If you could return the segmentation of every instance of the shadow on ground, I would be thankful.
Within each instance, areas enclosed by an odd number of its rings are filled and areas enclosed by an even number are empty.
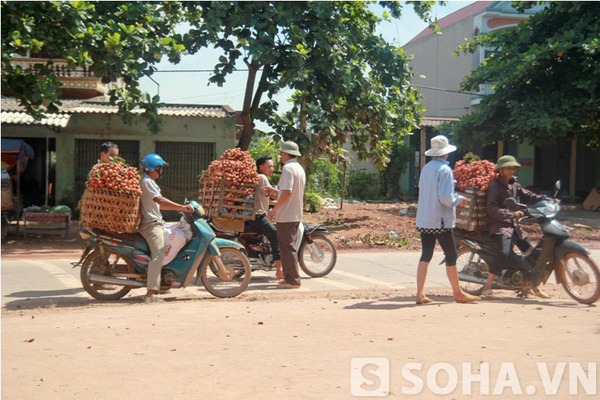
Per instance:
[[[428,295],[434,302],[429,304],[417,305],[414,296],[397,296],[385,299],[380,299],[361,302],[346,306],[345,309],[352,310],[360,309],[363,310],[395,310],[409,308],[420,307],[425,308],[438,306],[446,306],[454,303],[452,296],[442,296]],[[515,298],[505,297],[492,300],[481,300],[477,302],[466,304],[463,306],[471,306],[490,302],[508,304],[538,306],[540,310],[544,307],[563,308],[596,307],[596,305],[583,305],[571,300],[564,300],[562,299],[550,301],[531,298]]]

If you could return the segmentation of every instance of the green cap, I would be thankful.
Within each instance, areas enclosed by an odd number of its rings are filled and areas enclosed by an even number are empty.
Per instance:
[[[295,156],[301,156],[301,154],[299,151],[299,147],[296,143],[289,141],[283,143],[280,149],[280,152],[286,153]]]
[[[510,167],[515,167],[519,168],[522,166],[517,162],[515,157],[510,155],[506,155],[499,158],[496,165],[495,170],[496,171],[500,170],[501,168]]]

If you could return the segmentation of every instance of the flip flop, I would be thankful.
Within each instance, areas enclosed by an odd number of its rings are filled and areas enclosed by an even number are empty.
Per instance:
[[[467,298],[458,300],[454,300],[456,303],[463,304],[471,303],[476,301],[480,300],[480,297],[476,296],[470,296],[470,294]]]
[[[147,303],[158,303],[165,302],[163,301],[165,300],[158,296],[153,294],[153,295],[144,297],[144,302]]]
[[[429,304],[433,303],[433,300],[428,298],[424,298],[424,299],[420,301],[416,301],[416,304],[419,305]]]
[[[300,289],[301,287],[302,286],[298,284],[298,285],[288,283],[284,283],[279,286],[282,289]]]

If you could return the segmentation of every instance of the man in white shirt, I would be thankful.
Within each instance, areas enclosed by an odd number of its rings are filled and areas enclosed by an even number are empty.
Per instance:
[[[298,145],[292,142],[284,142],[280,150],[283,167],[278,191],[272,188],[264,188],[269,195],[278,193],[278,200],[276,205],[268,214],[269,219],[275,219],[284,276],[284,280],[280,281],[281,288],[292,289],[300,289],[300,281],[298,257],[298,252],[300,241],[300,232],[299,227],[303,218],[303,200],[306,181],[305,171],[298,162],[297,157],[301,156]]]
[[[169,165],[157,154],[148,154],[142,160],[142,166],[144,174],[141,184],[142,193],[141,198],[141,212],[142,216],[139,228],[140,234],[144,237],[147,242],[151,252],[151,259],[148,266],[147,279],[147,292],[145,298],[146,301],[156,302],[162,300],[157,296],[160,291],[161,272],[166,248],[164,234],[164,222],[160,210],[184,211],[193,212],[193,208],[189,205],[182,205],[174,202],[162,196],[160,188],[155,181],[160,178],[164,166]]]

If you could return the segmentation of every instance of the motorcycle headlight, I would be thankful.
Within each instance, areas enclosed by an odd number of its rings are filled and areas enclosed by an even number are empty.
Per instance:
[[[559,209],[558,205],[553,203],[549,203],[551,204],[546,205],[543,210],[544,214],[549,217],[556,215],[558,213]]]

